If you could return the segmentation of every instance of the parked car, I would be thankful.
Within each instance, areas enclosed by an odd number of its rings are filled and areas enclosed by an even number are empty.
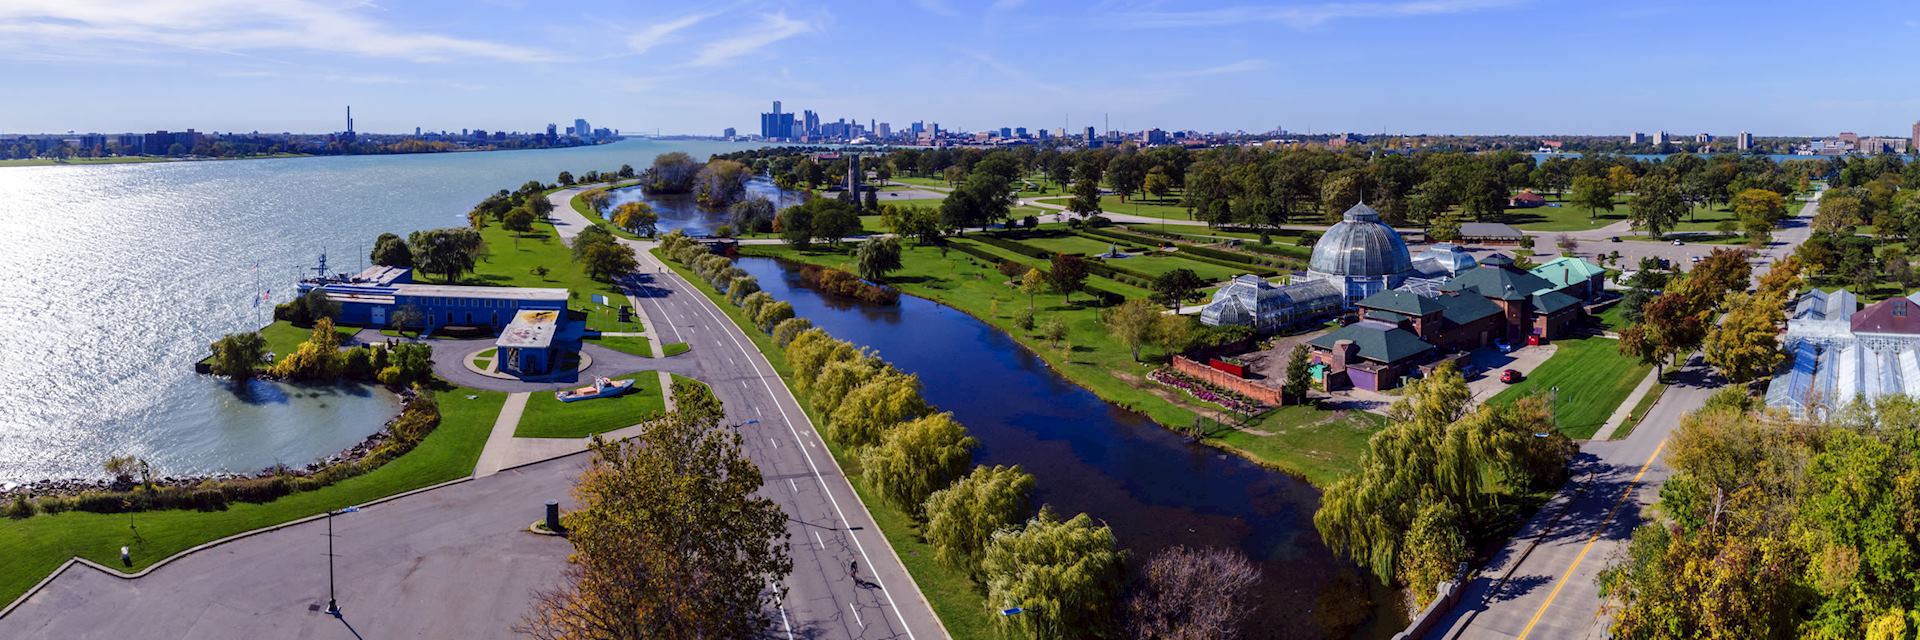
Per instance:
[[[1695,263],[1696,264],[1702,262],[1704,258],[1701,256],[1692,256],[1690,259],[1691,263]]]
[[[1525,378],[1521,373],[1514,369],[1506,369],[1501,372],[1500,381],[1507,384],[1513,384],[1521,381]]]
[[[1474,378],[1487,371],[1487,367],[1479,365],[1468,365],[1461,370],[1463,378]]]
[[[1681,239],[1676,238],[1671,241],[1671,244],[1675,246],[1681,246],[1685,244]]]
[[[1608,241],[1612,243],[1617,243],[1622,242],[1621,238],[1618,236],[1610,236]]]

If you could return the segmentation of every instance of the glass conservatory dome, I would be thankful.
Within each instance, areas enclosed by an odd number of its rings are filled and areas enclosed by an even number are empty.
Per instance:
[[[1310,271],[1332,275],[1368,277],[1399,275],[1412,271],[1409,249],[1397,232],[1382,222],[1376,211],[1363,203],[1356,205],[1345,212],[1343,221],[1332,226],[1315,245],[1311,255]]]

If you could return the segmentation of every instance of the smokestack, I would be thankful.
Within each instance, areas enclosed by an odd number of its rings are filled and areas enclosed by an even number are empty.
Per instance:
[[[346,108],[346,133],[354,133],[353,119],[351,113],[351,107],[349,104]]]

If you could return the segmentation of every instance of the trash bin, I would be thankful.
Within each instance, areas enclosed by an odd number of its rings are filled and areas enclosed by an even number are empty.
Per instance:
[[[560,520],[558,502],[550,500],[545,503],[545,526],[551,531],[558,532],[562,530]]]

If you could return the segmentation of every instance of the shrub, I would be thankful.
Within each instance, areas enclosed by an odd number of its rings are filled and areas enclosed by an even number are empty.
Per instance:
[[[778,346],[784,347],[791,343],[800,333],[812,327],[810,321],[804,318],[794,317],[782,321],[774,327],[772,336]]]
[[[16,493],[11,501],[5,509],[6,517],[14,519],[23,519],[33,516],[36,512],[36,508],[33,502],[29,501],[24,493]]]
[[[1003,275],[1012,278],[1017,278],[1023,276],[1029,268],[1025,265],[1013,261],[1001,260],[995,266],[996,270]]]
[[[894,304],[898,302],[899,293],[891,288],[870,283],[847,271],[808,264],[801,267],[800,272],[801,278],[815,288],[830,295],[850,298],[876,304]]]
[[[794,317],[794,310],[790,303],[783,301],[776,301],[763,306],[755,316],[757,326],[763,331],[770,332],[772,328],[781,322]]]
[[[745,296],[739,305],[745,317],[751,320],[757,319],[762,308],[773,301],[772,295],[764,291],[760,291]]]
[[[1022,309],[1016,311],[1014,318],[1015,325],[1022,330],[1032,330],[1035,325],[1035,316],[1032,309]]]

